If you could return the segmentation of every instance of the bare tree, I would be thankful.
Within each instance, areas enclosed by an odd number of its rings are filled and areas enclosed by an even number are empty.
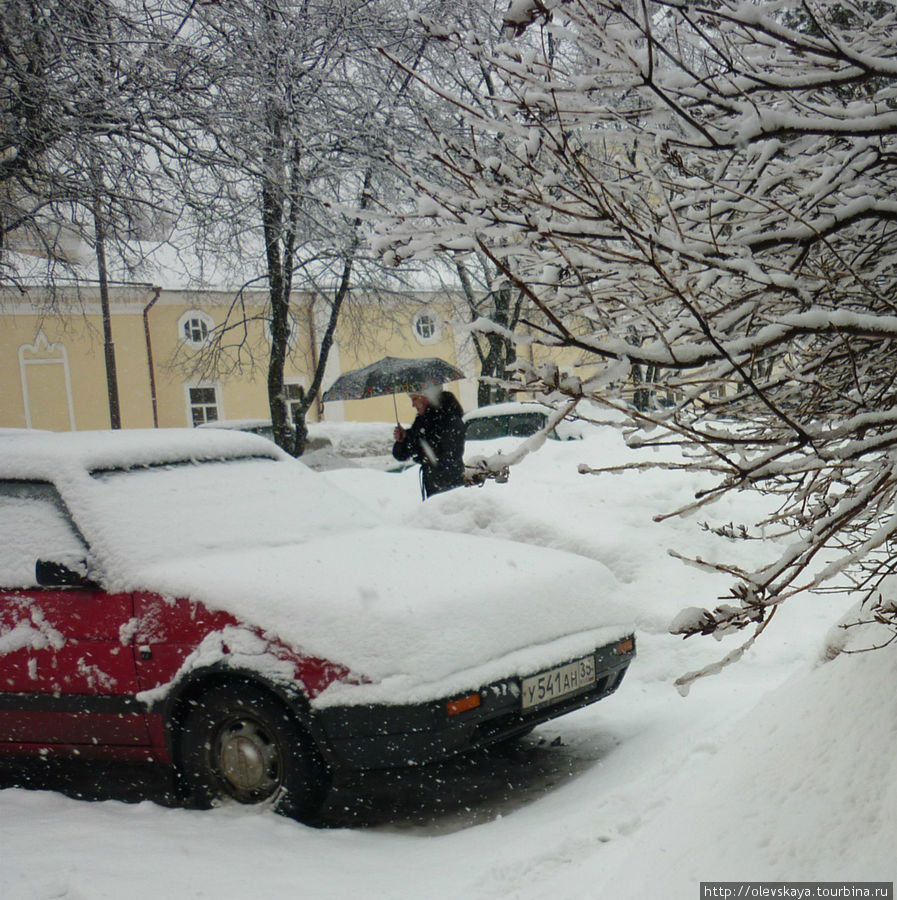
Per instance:
[[[164,155],[172,149],[170,134],[176,133],[178,117],[172,114],[172,93],[179,93],[181,72],[158,64],[162,52],[184,23],[183,11],[166,12],[163,0],[156,4],[115,0],[54,0],[40,4],[27,1],[5,5],[0,13],[0,241],[7,250],[11,233],[65,264],[67,254],[58,237],[65,229],[75,237],[90,238],[95,231],[92,215],[97,187],[104,196],[111,228],[107,237],[122,248],[134,242],[146,225],[161,216],[171,224],[172,207],[160,203],[158,187],[165,179]],[[75,210],[83,208],[91,212],[84,218]]]
[[[23,247],[46,257],[44,275],[51,290],[57,272],[80,276],[81,244],[93,248],[103,313],[103,336],[111,427],[122,425],[109,306],[110,270],[134,269],[142,260],[138,238],[162,219],[170,223],[175,217],[163,199],[164,176],[158,154],[160,131],[160,69],[152,63],[158,48],[183,19],[183,15],[164,16],[161,6],[102,0],[53,0],[49,3],[7,4],[0,15],[0,252],[0,274],[16,282],[21,272],[11,251]]]
[[[246,275],[246,284],[264,282],[268,292],[269,357],[259,362],[244,346],[231,347],[237,366],[262,364],[267,372],[269,401],[276,442],[293,453],[302,453],[305,441],[305,415],[318,395],[339,317],[359,286],[368,294],[396,277],[363,243],[364,212],[390,188],[395,176],[385,164],[386,145],[408,127],[409,80],[377,53],[377,46],[387,46],[409,63],[419,59],[424,38],[410,30],[406,14],[385,0],[270,0],[262,4],[241,1],[195,7],[190,29],[185,29],[177,52],[209,81],[206,93],[193,93],[182,111],[203,138],[189,157],[184,189],[196,227],[193,237],[198,254],[206,259],[223,256]],[[293,299],[297,291],[326,309],[326,321],[305,392],[291,404],[295,421],[291,423],[284,388],[284,368],[289,350]],[[236,302],[227,321],[219,328],[210,353],[219,352],[223,337],[246,331],[243,308]]]
[[[442,151],[456,144],[463,145],[472,137],[465,111],[468,107],[485,121],[500,115],[502,86],[491,65],[490,56],[504,40],[502,13],[507,7],[505,0],[454,0],[450,3],[435,0],[418,10],[416,18],[429,36],[423,58],[414,70],[404,61],[386,53],[402,71],[430,87],[437,103],[419,101],[416,113],[422,123],[418,140],[393,147],[390,158],[405,183],[425,185],[418,196],[438,197],[437,184],[449,191],[454,174],[450,157]],[[457,314],[474,323],[490,322],[490,327],[470,332],[479,367],[478,406],[508,400],[509,392],[503,381],[517,358],[517,343],[513,335],[524,326],[526,313],[531,309],[527,293],[513,287],[486,254],[472,250],[464,237],[437,249],[437,270],[455,274],[451,293],[460,298]],[[514,158],[502,132],[477,133],[477,153],[497,168],[505,157]],[[429,206],[417,204],[418,211],[429,217]],[[475,53],[458,53],[458,48],[477,48]]]
[[[492,326],[481,330],[473,330],[471,334],[480,369],[477,402],[480,407],[510,399],[510,392],[504,381],[517,358],[517,344],[512,335],[520,322],[526,299],[525,293],[498,278],[499,272],[482,254],[469,254],[454,259],[469,320],[475,325],[486,321]]]
[[[470,129],[467,141],[440,135],[438,153],[445,177],[414,181],[425,215],[404,215],[386,224],[390,261],[465,247],[484,254],[537,311],[529,324],[545,346],[576,348],[597,362],[591,382],[523,370],[517,386],[629,409],[607,389],[608,375],[650,366],[676,403],[666,410],[631,413],[633,444],[679,444],[688,451],[684,467],[711,473],[717,480],[682,513],[749,486],[778,497],[778,511],[765,525],[793,538],[779,560],[756,573],[721,564],[737,581],[725,603],[676,618],[676,633],[718,635],[748,627],[760,634],[783,602],[848,571],[883,623],[897,629],[897,616],[884,584],[896,567],[895,381],[897,208],[892,198],[897,131],[897,32],[891,4],[813,0],[788,13],[777,3],[536,0],[512,4],[505,20],[506,34],[530,36],[494,49],[475,45],[467,52],[496,79],[495,113],[453,96]],[[489,149],[499,137],[511,152],[496,160]]]
[[[46,191],[45,184],[52,169],[45,164],[49,153],[63,138],[65,131],[63,114],[67,94],[73,89],[70,81],[59,76],[57,62],[61,53],[53,31],[47,28],[46,5],[24,2],[5,5],[0,13],[0,247],[6,248],[8,233],[30,231],[33,239],[41,240],[42,234],[35,226]],[[8,264],[4,258],[0,263],[6,268]]]

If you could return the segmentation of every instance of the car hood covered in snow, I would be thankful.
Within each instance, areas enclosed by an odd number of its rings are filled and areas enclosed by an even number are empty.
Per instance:
[[[631,615],[614,599],[619,584],[603,565],[577,556],[496,539],[393,527],[334,534],[299,545],[256,549],[152,566],[139,574],[140,585],[167,596],[187,596],[212,608],[223,608],[307,654],[340,663],[374,684],[334,686],[317,702],[406,702],[476,687],[482,682],[533,671],[582,654],[631,632]]]
[[[226,612],[303,653],[341,664],[365,684],[329,687],[315,702],[396,702],[474,687],[487,681],[540,669],[580,655],[631,631],[629,613],[615,601],[619,585],[604,565],[573,555],[503,540],[381,524],[376,514],[261,438],[244,435],[152,432],[128,436],[76,435],[45,442],[35,439],[17,451],[8,440],[2,465],[18,478],[53,478],[91,552],[90,571],[110,591],[151,591],[168,598],[190,599]]]

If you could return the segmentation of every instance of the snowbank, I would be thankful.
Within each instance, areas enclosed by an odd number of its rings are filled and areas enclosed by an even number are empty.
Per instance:
[[[893,881],[897,872],[897,753],[897,646],[883,650],[839,658],[800,674],[762,699],[757,708],[742,720],[719,749],[684,772],[664,812],[636,835],[624,865],[608,874],[597,857],[562,882],[573,885],[594,877],[609,885],[627,883],[627,898],[655,896],[661,879],[665,897],[696,897],[699,881]]]
[[[577,475],[576,464],[611,465],[631,457],[616,433],[599,428],[582,442],[550,443],[514,469],[508,484],[465,489],[420,502],[415,471],[398,474],[343,468],[322,476],[363,500],[383,522],[510,537],[523,545],[550,546],[603,562],[623,587],[638,626],[639,652],[619,692],[595,706],[540,727],[524,747],[522,770],[533,760],[552,765],[546,776],[533,763],[527,790],[503,782],[498,796],[475,797],[452,819],[441,801],[459,788],[443,782],[428,784],[422,799],[427,815],[410,823],[401,820],[398,783],[386,804],[395,808],[396,825],[318,831],[261,812],[224,808],[204,814],[143,804],[79,803],[50,793],[0,791],[0,895],[17,900],[263,896],[370,897],[376,900],[696,900],[701,880],[895,880],[897,838],[897,648],[819,662],[831,626],[848,602],[837,595],[788,603],[742,662],[696,684],[687,698],[678,697],[672,679],[728,652],[739,639],[683,641],[666,633],[681,608],[708,605],[729,586],[668,556],[669,548],[710,559],[733,553],[747,565],[758,565],[770,554],[763,542],[727,540],[700,524],[756,523],[765,505],[749,492],[732,497],[695,519],[653,523],[655,513],[674,508],[696,490],[696,481],[664,471],[605,477]]]

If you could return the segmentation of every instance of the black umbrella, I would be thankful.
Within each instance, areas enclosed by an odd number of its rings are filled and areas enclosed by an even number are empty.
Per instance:
[[[465,375],[459,369],[438,358],[423,358],[413,359],[386,357],[365,367],[342,374],[323,395],[323,401],[362,399],[400,393],[422,393],[428,386],[462,379]]]
[[[407,359],[386,357],[365,367],[342,374],[323,395],[323,401],[362,399],[399,393],[421,393],[428,385],[445,383],[463,378],[463,373],[455,367],[438,358]]]

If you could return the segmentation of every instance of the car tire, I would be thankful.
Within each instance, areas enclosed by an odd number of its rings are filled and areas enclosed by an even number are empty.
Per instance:
[[[188,803],[205,808],[231,802],[249,805],[268,804],[279,813],[314,824],[330,786],[328,770],[310,735],[294,715],[270,693],[248,682],[231,682],[212,688],[192,701],[180,729],[180,776]]]

